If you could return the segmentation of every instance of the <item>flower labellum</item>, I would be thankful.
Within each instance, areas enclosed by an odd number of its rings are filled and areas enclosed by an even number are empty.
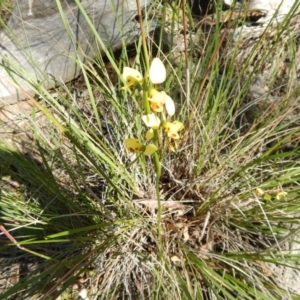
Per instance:
[[[150,67],[149,74],[150,81],[154,84],[160,84],[164,82],[166,78],[166,70],[164,65],[160,59],[158,58],[154,58],[152,62]]]
[[[149,90],[148,95],[148,99],[150,103],[150,107],[152,111],[158,112],[162,112],[164,109],[164,105],[166,100],[167,94],[163,91],[157,91],[157,90],[153,88]]]
[[[151,113],[152,114],[149,114],[142,116],[142,119],[147,127],[149,127],[153,129],[158,129],[160,125],[160,120],[155,114]]]
[[[166,100],[167,94],[163,91],[159,91],[153,88],[148,91],[148,100],[151,102],[160,103],[164,104]]]
[[[159,102],[155,103],[157,102],[150,102],[150,107],[152,111],[157,112],[163,112],[164,108],[164,107],[163,103]]]

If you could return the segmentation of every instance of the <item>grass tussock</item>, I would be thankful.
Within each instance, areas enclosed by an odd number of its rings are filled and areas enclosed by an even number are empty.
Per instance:
[[[8,20],[11,13],[12,7],[13,9],[14,0],[1,0],[0,3],[0,17],[1,15],[0,24],[0,30],[4,27],[7,21]]]
[[[0,143],[1,170],[1,221],[2,225],[1,246],[2,265],[18,266],[26,264],[26,271],[10,275],[17,280],[1,291],[0,299],[73,299],[85,291],[90,299],[297,299],[299,290],[297,286],[299,246],[299,184],[300,179],[299,146],[299,94],[296,63],[299,50],[299,33],[291,24],[297,23],[298,15],[292,12],[282,24],[259,31],[252,46],[242,34],[237,34],[248,18],[223,22],[218,11],[214,23],[208,27],[202,19],[198,25],[187,8],[183,19],[179,3],[154,3],[144,17],[161,25],[154,33],[148,33],[129,49],[124,47],[117,54],[105,49],[106,57],[99,57],[90,64],[81,65],[83,76],[75,82],[47,91],[37,84],[30,125],[32,138],[27,153],[20,153],[5,143]],[[170,151],[162,130],[158,128],[157,155],[161,171],[158,172],[156,157],[129,153],[124,144],[124,139],[144,136],[146,130],[141,118],[144,113],[143,100],[140,91],[122,88],[126,83],[121,75],[124,67],[132,67],[146,74],[153,57],[160,57],[166,67],[167,79],[159,88],[167,93],[176,103],[176,113],[170,120],[180,119],[184,126],[175,152]],[[189,47],[180,49],[180,38]],[[98,44],[103,49],[100,36],[96,36]],[[38,122],[42,117],[48,123]],[[284,270],[285,278],[280,275]]]

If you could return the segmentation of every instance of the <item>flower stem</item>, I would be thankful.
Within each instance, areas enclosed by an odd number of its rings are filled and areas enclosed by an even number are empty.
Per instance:
[[[147,114],[151,113],[150,107],[148,99],[149,82],[148,75],[150,67],[149,59],[150,61],[147,45],[146,38],[142,16],[141,8],[140,4],[140,0],[136,0],[141,34],[143,50],[145,61],[146,66],[147,74],[144,78],[143,83],[143,107]],[[156,195],[158,203],[158,233],[159,239],[161,236],[161,213],[162,213],[160,197],[159,189],[159,185],[161,173],[161,168],[160,159],[157,151],[153,156],[156,175]],[[154,136],[153,141],[156,146],[158,146],[158,131],[154,129]]]

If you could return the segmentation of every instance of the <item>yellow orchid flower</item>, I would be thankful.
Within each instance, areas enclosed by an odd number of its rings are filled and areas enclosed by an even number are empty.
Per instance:
[[[255,188],[254,191],[254,193],[258,196],[263,196],[265,193],[262,189],[258,187],[259,188]]]
[[[167,132],[168,137],[176,140],[179,139],[179,135],[178,132],[182,130],[184,127],[182,123],[178,121],[175,121],[171,122],[167,121],[163,123],[163,127],[164,127],[166,134]]]
[[[157,147],[153,144],[151,144],[144,146],[142,144],[138,139],[134,138],[128,138],[130,139],[125,139],[125,145],[126,145],[128,150],[132,153],[136,153],[143,152],[143,154],[147,156],[151,155],[155,152],[157,151]]]
[[[172,133],[176,133],[184,128],[183,124],[181,122],[177,121],[169,122],[167,121],[163,123],[163,126],[165,130],[165,132],[170,133],[168,132]]]
[[[123,70],[122,76],[124,80],[126,83],[127,87],[131,87],[137,85],[135,84],[140,83],[143,81],[143,77],[141,73],[137,70],[129,67],[124,67]]]
[[[264,192],[261,188],[258,187],[254,189],[254,193],[259,197],[262,197],[264,200],[269,201],[273,198],[272,197],[269,193]]]
[[[288,192],[281,191],[276,193],[276,198],[275,196],[276,200],[279,200],[286,197],[287,193]]]
[[[158,58],[154,58],[151,63],[150,67],[149,74],[150,81],[154,84],[160,84],[164,82],[166,78],[166,69],[162,61]]]
[[[151,113],[152,114],[149,114],[142,116],[142,119],[147,127],[149,127],[153,129],[158,129],[160,125],[160,120],[155,114]]]

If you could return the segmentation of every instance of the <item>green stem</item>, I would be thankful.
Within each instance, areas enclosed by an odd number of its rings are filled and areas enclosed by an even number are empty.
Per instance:
[[[162,243],[161,236],[162,238],[161,231],[161,219],[162,211],[160,195],[160,191],[159,187],[161,172],[161,167],[159,154],[156,151],[153,156],[155,168],[156,176],[155,186],[157,202],[158,202],[158,217],[157,222],[158,234],[158,238]],[[157,147],[158,145],[158,130],[155,130],[154,133],[154,142]]]
[[[160,158],[157,152],[155,152],[154,155],[154,159],[155,169],[158,180],[160,179],[161,173],[161,169]],[[153,140],[154,144],[158,147],[158,130],[154,130],[154,135]]]
[[[139,19],[140,29],[142,41],[143,50],[145,58],[146,68],[146,69],[148,72],[150,67],[149,60],[149,55],[147,47],[145,31],[144,30],[144,26],[143,21],[141,8],[140,4],[140,0],[136,0],[137,6],[137,11]]]
[[[143,106],[146,113],[146,114],[150,114],[151,112],[151,111],[148,99],[148,85],[147,80],[148,79],[144,78],[143,85]]]
[[[149,84],[148,83],[148,74],[150,67],[149,59],[150,61],[147,45],[146,38],[142,16],[141,8],[140,4],[140,0],[136,0],[141,34],[143,50],[145,61],[147,73],[144,77],[143,84],[143,107],[147,114],[151,113],[148,97]],[[161,205],[159,189],[159,185],[161,173],[161,166],[159,156],[157,152],[153,154],[153,156],[156,175],[156,184],[155,182],[156,190],[156,195],[158,203],[158,235],[161,239],[161,216],[162,212]],[[154,130],[154,135],[153,142],[158,148],[158,130]]]

